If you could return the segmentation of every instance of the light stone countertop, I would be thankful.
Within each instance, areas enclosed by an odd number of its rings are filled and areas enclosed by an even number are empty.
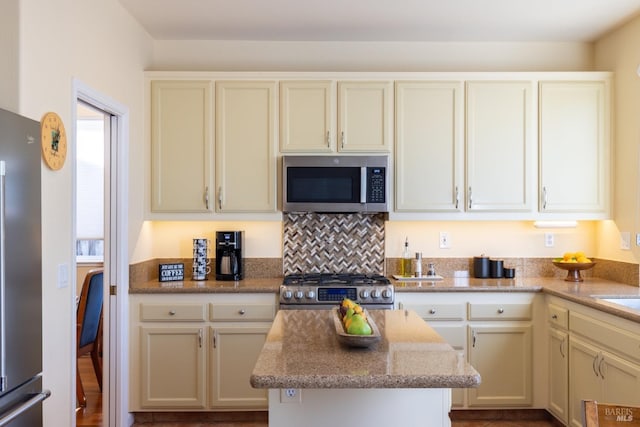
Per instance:
[[[352,348],[339,343],[333,317],[337,314],[332,310],[284,310],[278,312],[251,376],[251,385],[256,388],[441,388],[465,388],[478,386],[480,382],[480,374],[414,312],[405,310],[370,310],[369,314],[379,328],[382,339],[370,348]]]

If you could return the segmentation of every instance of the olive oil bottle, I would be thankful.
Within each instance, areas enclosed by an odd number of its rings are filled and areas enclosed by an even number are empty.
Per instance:
[[[412,277],[412,258],[409,250],[409,246],[408,237],[406,237],[403,250],[402,257],[400,261],[400,275],[404,277]]]

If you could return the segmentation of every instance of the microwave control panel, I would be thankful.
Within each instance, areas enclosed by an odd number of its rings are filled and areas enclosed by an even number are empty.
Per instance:
[[[367,167],[367,179],[368,183],[367,188],[367,203],[385,203],[386,190],[385,185],[385,168],[381,167]]]

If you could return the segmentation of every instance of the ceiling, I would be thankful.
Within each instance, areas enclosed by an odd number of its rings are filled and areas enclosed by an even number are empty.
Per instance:
[[[591,42],[640,13],[640,0],[216,0],[118,0],[156,40],[240,40],[303,41],[391,41],[472,42],[476,41],[553,42]]]

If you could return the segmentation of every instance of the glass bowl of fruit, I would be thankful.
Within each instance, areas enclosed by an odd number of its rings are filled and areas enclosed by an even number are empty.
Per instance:
[[[559,268],[567,271],[567,275],[564,280],[571,282],[580,282],[584,281],[580,273],[583,270],[591,269],[595,264],[590,258],[586,257],[584,253],[580,252],[576,252],[574,253],[567,253],[563,254],[563,257],[553,259],[553,264]]]

